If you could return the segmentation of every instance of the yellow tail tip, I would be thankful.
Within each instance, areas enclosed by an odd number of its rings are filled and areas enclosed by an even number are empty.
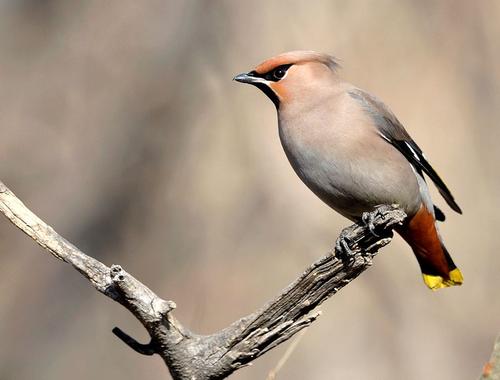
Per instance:
[[[449,279],[445,279],[442,277],[437,275],[433,275],[423,274],[423,279],[426,285],[432,290],[436,290],[442,288],[453,286],[461,285],[463,282],[463,277],[459,269],[456,268],[449,272]]]

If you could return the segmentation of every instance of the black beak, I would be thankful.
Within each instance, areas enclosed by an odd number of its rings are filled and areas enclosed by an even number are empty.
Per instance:
[[[252,72],[244,73],[240,74],[234,77],[233,80],[243,83],[251,84],[255,86],[265,93],[273,102],[277,109],[279,106],[279,99],[270,86],[268,81],[260,75],[254,71],[250,71]]]
[[[233,80],[243,83],[253,84],[257,83],[262,82],[262,78],[260,78],[252,74],[254,73],[250,72],[248,73],[242,73],[234,77]]]

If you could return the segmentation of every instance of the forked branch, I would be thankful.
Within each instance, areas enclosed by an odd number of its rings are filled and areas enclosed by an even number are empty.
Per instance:
[[[164,360],[174,380],[211,380],[227,378],[234,371],[250,363],[261,355],[292,337],[296,333],[311,324],[321,314],[312,310],[353,280],[371,265],[373,257],[379,249],[391,241],[393,228],[405,219],[406,215],[395,206],[382,206],[371,214],[369,225],[362,222],[345,228],[341,235],[344,251],[342,255],[338,248],[309,266],[300,277],[287,287],[283,292],[260,309],[236,321],[225,329],[208,336],[197,335],[186,328],[171,313],[177,307],[173,301],[166,301],[117,265],[108,266],[85,254],[58,234],[28,209],[4,184],[0,181],[0,211],[14,224],[55,257],[70,264],[92,283],[95,289],[123,305],[144,325],[152,340],[146,344],[140,343],[118,328],[112,330],[121,340],[137,352],[146,355],[159,354]]]

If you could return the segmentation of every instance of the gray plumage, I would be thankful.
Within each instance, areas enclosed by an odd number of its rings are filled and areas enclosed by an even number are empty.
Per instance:
[[[332,92],[307,113],[303,113],[298,123],[295,112],[290,113],[288,107],[280,107],[278,114],[280,139],[286,154],[293,168],[305,184],[328,205],[352,220],[359,219],[363,212],[372,209],[377,205],[398,203],[409,215],[415,214],[424,200],[427,205],[430,199],[425,182],[401,152],[380,136],[380,126],[387,127],[383,124],[384,116],[380,111],[372,108],[374,104],[367,101],[361,102],[361,91],[348,84],[332,87]]]
[[[370,114],[379,130],[382,137],[397,148],[408,160],[421,176],[422,171],[429,176],[436,186],[443,197],[451,208],[458,213],[462,213],[460,208],[448,188],[436,172],[428,162],[422,151],[409,135],[397,118],[388,108],[386,105],[375,97],[359,89],[354,89],[348,92],[353,98],[359,101],[365,111]]]

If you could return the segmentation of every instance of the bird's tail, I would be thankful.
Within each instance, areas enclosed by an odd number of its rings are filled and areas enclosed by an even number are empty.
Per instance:
[[[430,289],[434,290],[447,287],[461,285],[463,282],[463,277],[460,270],[456,266],[453,261],[450,255],[444,245],[441,245],[442,250],[446,260],[448,264],[447,273],[439,272],[428,267],[428,265],[425,265],[425,270],[421,263],[421,266],[423,279],[425,283]],[[415,250],[414,251],[416,256],[419,257]],[[427,260],[423,260],[424,262]]]
[[[415,255],[420,266],[425,284],[432,290],[463,284],[463,278],[461,273],[454,263],[449,253],[445,247],[439,235],[434,217],[432,213],[422,206],[412,219],[398,230],[400,234],[410,245]]]

